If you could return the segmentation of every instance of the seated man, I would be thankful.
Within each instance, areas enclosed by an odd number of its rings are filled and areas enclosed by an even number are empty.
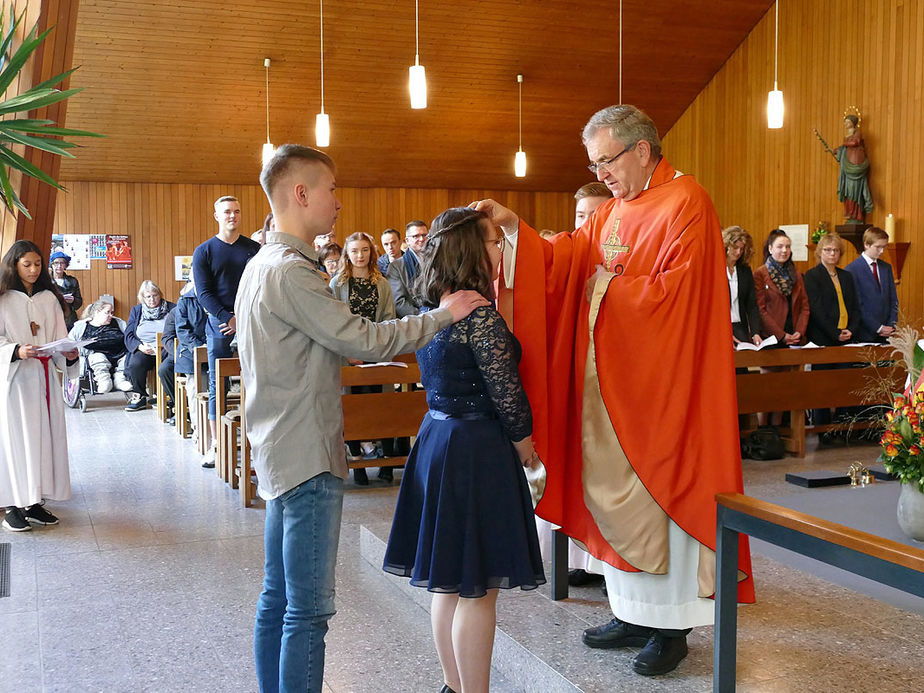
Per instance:
[[[126,324],[123,320],[113,317],[113,306],[100,298],[85,309],[83,319],[77,321],[69,333],[69,337],[74,340],[95,339],[93,343],[81,349],[81,356],[85,358],[87,369],[91,372],[94,379],[97,393],[103,394],[111,391],[114,385],[119,391],[127,392],[133,388],[123,372],[128,358],[124,340]]]

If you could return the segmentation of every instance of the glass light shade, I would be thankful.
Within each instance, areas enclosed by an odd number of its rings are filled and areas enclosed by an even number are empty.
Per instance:
[[[526,168],[527,164],[525,151],[520,150],[516,152],[514,164],[515,174],[516,177],[526,177]]]
[[[425,109],[427,106],[427,88],[424,65],[414,65],[409,67],[409,88],[411,104],[411,109]]]
[[[775,89],[768,93],[767,110],[768,129],[779,129],[783,127],[784,109],[783,93],[779,90]]]
[[[267,141],[263,146],[262,151],[262,163],[264,167],[275,153],[275,148],[273,144]]]
[[[330,140],[330,126],[328,113],[318,113],[316,117],[316,145],[319,147],[325,147],[329,146]]]

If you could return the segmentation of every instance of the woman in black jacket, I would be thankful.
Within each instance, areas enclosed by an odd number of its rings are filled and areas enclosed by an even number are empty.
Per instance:
[[[740,226],[730,226],[723,231],[723,239],[726,255],[726,271],[729,285],[731,304],[731,316],[734,345],[747,342],[759,345],[762,340],[760,336],[761,322],[757,302],[753,275],[749,263],[753,250],[753,241],[749,234]]]
[[[861,319],[861,312],[853,278],[851,273],[837,266],[844,248],[844,240],[837,233],[828,233],[821,237],[814,252],[820,264],[804,273],[804,282],[810,308],[810,316],[807,331],[808,340],[819,346],[837,346],[853,341]]]

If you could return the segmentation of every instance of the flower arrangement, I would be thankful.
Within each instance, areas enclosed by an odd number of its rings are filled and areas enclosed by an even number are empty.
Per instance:
[[[829,232],[828,225],[828,221],[818,221],[816,227],[813,231],[810,238],[812,244],[817,244],[821,238],[823,236]]]
[[[924,364],[924,351],[917,339],[918,333],[910,327],[901,327],[888,341],[906,366],[909,376],[909,384],[904,393],[893,394],[891,411],[886,413],[885,430],[880,439],[881,453],[879,459],[889,473],[897,477],[901,483],[917,486],[918,490],[924,493],[924,445],[922,441],[922,422],[924,418],[924,376],[921,371]]]

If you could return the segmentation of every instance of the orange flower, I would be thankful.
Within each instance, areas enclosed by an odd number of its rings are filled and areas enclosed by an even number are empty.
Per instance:
[[[916,445],[912,445],[909,449],[909,454],[913,456],[917,456],[921,453],[921,449]]]
[[[886,446],[885,451],[886,455],[895,458],[898,454],[898,450],[895,446],[890,444]]]

